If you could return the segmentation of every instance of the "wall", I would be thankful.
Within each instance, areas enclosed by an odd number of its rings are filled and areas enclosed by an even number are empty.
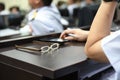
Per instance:
[[[20,7],[22,9],[26,9],[24,10],[29,9],[28,2],[27,1],[29,0],[0,0],[0,2],[1,2],[5,3],[6,7],[6,9],[8,9],[12,6],[16,5]]]

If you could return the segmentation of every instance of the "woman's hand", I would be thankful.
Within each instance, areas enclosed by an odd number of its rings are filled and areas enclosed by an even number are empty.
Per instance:
[[[61,35],[60,38],[63,39],[71,40],[82,41],[86,41],[89,33],[89,31],[87,31],[79,29],[69,29],[65,30]],[[69,36],[69,34],[73,34],[75,36]]]

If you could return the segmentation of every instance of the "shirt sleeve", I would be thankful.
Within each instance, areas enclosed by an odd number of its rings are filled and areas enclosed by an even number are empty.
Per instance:
[[[102,40],[102,44],[101,45],[106,56],[111,64],[115,70],[116,72],[120,73],[120,31],[118,31],[114,33],[107,37]]]

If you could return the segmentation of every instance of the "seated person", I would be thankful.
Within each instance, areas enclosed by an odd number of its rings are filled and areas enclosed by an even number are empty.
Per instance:
[[[4,3],[0,3],[0,15],[8,15],[9,13],[9,11],[5,10],[5,4]]]
[[[79,7],[78,3],[77,5],[78,0],[67,0],[68,6],[68,8],[67,8],[69,12],[69,15],[72,16],[73,14],[74,9]]]
[[[86,0],[86,5],[90,6],[88,5],[94,5],[95,4],[95,0]]]
[[[63,27],[60,20],[61,20],[61,16],[60,16],[59,12],[55,6],[55,5],[50,4],[52,3],[52,0],[29,0],[29,3],[33,10],[29,13],[27,17],[28,21],[28,24],[19,31],[23,32],[27,31],[27,32],[32,34],[33,35],[44,35],[52,33],[56,33],[61,32],[63,31]]]
[[[57,4],[57,8],[60,9],[66,9],[67,7],[67,3],[64,1],[59,1]]]
[[[20,8],[18,6],[14,6],[9,9],[9,10],[11,14],[20,14]]]
[[[119,47],[120,39],[120,30],[113,33],[110,32],[110,30],[112,23],[113,17],[115,10],[115,9],[117,5],[117,0],[106,0],[102,1],[101,5],[92,24],[90,31],[86,31],[79,29],[70,29],[65,31],[61,34],[60,38],[65,39],[71,40],[86,41],[87,39],[87,42],[85,46],[85,51],[88,57],[90,58],[101,62],[110,63],[114,69],[112,73],[108,76],[103,79],[99,79],[102,80],[120,80],[120,65],[119,67],[120,59],[120,53],[119,55],[120,49],[120,45]],[[68,36],[68,34],[74,34],[74,36],[72,37]]]

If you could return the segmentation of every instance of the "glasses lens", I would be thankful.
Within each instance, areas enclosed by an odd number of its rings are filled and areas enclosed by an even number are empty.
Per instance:
[[[49,51],[50,50],[49,46],[43,46],[45,47],[41,47],[41,52],[45,53]]]
[[[59,44],[57,43],[55,43],[51,45],[51,49],[54,50],[55,50],[59,48]]]

